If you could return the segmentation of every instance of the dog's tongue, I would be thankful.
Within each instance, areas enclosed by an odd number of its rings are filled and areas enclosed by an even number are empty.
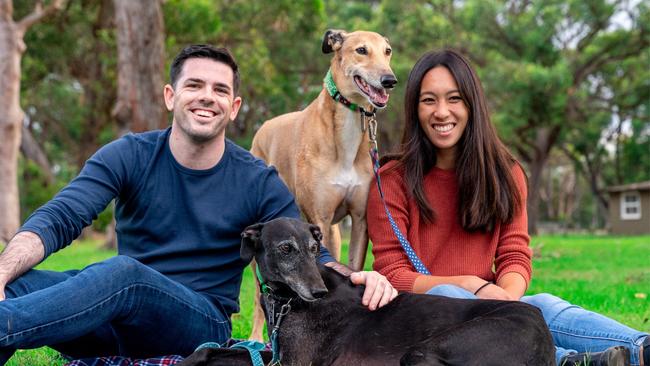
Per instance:
[[[379,105],[383,105],[387,104],[389,97],[389,96],[383,88],[379,89],[372,86],[372,85],[368,84],[368,89],[369,93],[368,94],[374,104]]]

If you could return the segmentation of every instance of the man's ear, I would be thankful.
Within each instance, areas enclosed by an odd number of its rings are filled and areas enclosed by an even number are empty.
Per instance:
[[[172,85],[168,84],[167,83],[164,87],[163,93],[165,105],[168,111],[172,111],[173,109],[174,101],[174,97],[175,93]]]
[[[263,222],[248,226],[241,234],[242,239],[241,243],[240,256],[246,263],[252,261],[260,239],[262,227],[264,226]]]
[[[326,31],[323,38],[322,45],[322,53],[327,54],[336,51],[341,48],[344,38],[347,33],[342,30],[337,30],[331,29]]]
[[[309,228],[315,240],[321,245],[322,245],[322,240],[323,236],[319,226],[315,225],[310,225]]]
[[[235,120],[240,109],[242,104],[242,98],[238,96],[233,99],[232,106],[232,108],[230,116],[230,121],[234,121]]]

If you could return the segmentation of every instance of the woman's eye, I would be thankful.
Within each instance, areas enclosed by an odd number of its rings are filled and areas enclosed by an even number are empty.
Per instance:
[[[367,55],[368,52],[367,51],[366,47],[360,47],[356,49],[356,52],[359,54],[363,55]]]

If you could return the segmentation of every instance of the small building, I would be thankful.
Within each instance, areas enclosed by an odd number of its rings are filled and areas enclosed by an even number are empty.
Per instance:
[[[650,181],[646,181],[635,183],[609,187],[607,190],[609,194],[609,208],[610,230],[611,234],[637,235],[650,234]]]

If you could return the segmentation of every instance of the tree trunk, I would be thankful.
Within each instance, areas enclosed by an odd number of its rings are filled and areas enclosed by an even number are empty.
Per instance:
[[[22,133],[20,146],[20,150],[24,158],[31,160],[39,166],[45,178],[46,184],[51,185],[54,181],[54,176],[52,172],[52,167],[46,154],[38,142],[33,136],[28,128],[23,125],[22,128]]]
[[[122,133],[129,131],[139,132],[167,127],[167,117],[163,99],[164,49],[164,25],[160,0],[148,1],[114,0],[114,5],[117,34],[118,60],[118,82],[117,101],[114,107],[113,112]]]
[[[29,27],[62,6],[62,0],[54,0],[47,8],[43,9],[39,2],[33,11],[18,22],[13,21],[13,0],[0,0],[0,142],[0,242],[8,242],[18,229],[20,216],[18,183],[17,179],[18,159],[24,113],[20,106],[20,94],[21,58],[26,48],[22,38]]]
[[[530,235],[536,235],[538,232],[537,226],[539,218],[540,189],[541,187],[543,170],[549,157],[550,151],[554,145],[560,130],[559,126],[547,127],[537,128],[535,135],[534,145],[529,147],[532,151],[528,154],[529,160],[527,160],[528,166],[530,173],[528,184],[528,198],[527,202],[528,222],[528,230]]]

